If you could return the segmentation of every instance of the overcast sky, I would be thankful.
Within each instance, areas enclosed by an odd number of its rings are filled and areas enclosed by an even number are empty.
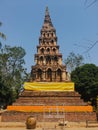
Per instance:
[[[97,65],[98,67],[98,43],[94,44],[98,39],[98,2],[97,2],[88,8],[86,8],[88,3],[85,6],[84,1],[86,0],[0,0],[0,21],[4,24],[0,28],[0,32],[6,33],[7,39],[5,42],[0,39],[2,41],[3,45],[5,44],[13,46],[21,46],[25,49],[26,53],[25,59],[26,63],[26,65],[25,65],[28,70],[29,73],[31,69],[31,66],[35,64],[34,59],[34,55],[37,51],[36,46],[38,45],[39,41],[40,31],[42,27],[44,19],[46,6],[48,6],[50,15],[52,20],[52,22],[56,30],[56,32],[58,39],[58,45],[60,45],[60,51],[63,55],[63,60],[67,57],[69,53],[73,51],[74,53],[83,55],[85,59],[85,63],[93,63]],[[91,1],[93,0],[89,0],[87,1]]]

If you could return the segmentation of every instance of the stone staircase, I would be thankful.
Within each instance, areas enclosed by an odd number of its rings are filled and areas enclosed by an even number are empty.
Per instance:
[[[84,106],[84,108],[86,108],[88,107],[88,103],[84,102],[81,98],[81,97],[78,93],[74,91],[58,92],[53,91],[53,92],[46,91],[40,92],[42,91],[29,91],[25,90],[25,91],[21,93],[19,97],[16,101],[17,102],[13,103],[12,107],[22,106],[26,107],[24,106],[67,106],[71,107],[76,106],[76,107],[80,106]],[[34,112],[12,111],[7,111],[3,113],[2,114],[2,118],[1,120],[5,122],[8,121],[16,122],[17,121],[25,121],[28,116],[34,116],[39,121],[43,121],[44,119],[44,109],[43,112]],[[82,110],[84,111],[75,111],[63,112],[65,118],[65,120],[70,121],[85,121],[90,120],[95,121],[97,120],[96,113],[92,111],[88,111]],[[58,117],[56,117],[57,111],[53,112],[51,112],[53,118],[50,118],[49,116],[49,112],[45,112],[45,114],[47,118],[45,118],[45,121],[58,121],[61,119]],[[63,113],[61,112],[59,112],[59,116],[60,115]]]
[[[73,106],[82,106],[80,105],[85,106],[89,105],[87,104],[89,103],[86,103],[81,99],[79,94],[75,92],[44,92],[40,93],[42,92],[25,91],[25,92],[21,94],[19,98],[17,99],[15,103],[13,103],[14,106],[19,105],[42,105],[40,104],[49,105],[60,105],[71,106],[75,105]]]

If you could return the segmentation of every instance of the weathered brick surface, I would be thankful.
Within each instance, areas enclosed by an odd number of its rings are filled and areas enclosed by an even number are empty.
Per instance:
[[[59,105],[57,106],[61,105],[68,106],[66,105],[74,106],[78,106],[78,105],[82,106],[89,105],[86,103],[81,99],[79,94],[75,92],[40,92],[28,91],[24,91],[16,101],[16,102],[12,104],[18,106],[16,105],[22,106],[26,105],[30,106],[31,104],[31,106],[38,105]],[[27,117],[32,115],[32,116],[36,117],[38,121],[42,121],[44,120],[43,117],[43,113],[25,112],[9,111],[2,113],[2,121],[20,121],[18,122],[22,121],[26,121],[26,119]],[[65,115],[65,119],[69,121],[81,121],[92,120],[96,120],[97,118],[95,113],[93,112],[66,112]],[[58,118],[46,118],[45,121],[57,121],[60,119]],[[52,113],[52,115],[55,115],[55,113]],[[46,115],[47,117],[47,114]]]
[[[80,97],[80,95],[76,92],[56,92],[52,91],[54,92],[44,91],[43,92],[37,91],[38,92],[34,91],[25,91],[20,95],[19,99],[17,99],[15,103],[12,104],[15,105],[37,105],[35,104],[39,105],[37,104],[41,105],[39,104],[48,105],[67,105],[65,106],[71,105],[72,107],[72,105],[76,106],[85,105],[83,106],[88,105],[88,104],[83,101]]]
[[[37,47],[37,54],[35,54],[35,58],[36,64],[35,66],[32,66],[31,75],[31,81],[33,81],[40,82],[38,81],[45,82],[62,82],[64,81],[69,82],[71,81],[70,76],[66,71],[66,66],[62,64],[62,55],[63,54],[59,53],[59,47],[57,44],[57,38],[55,29],[53,26],[48,10],[48,8],[46,8],[46,10],[44,22],[43,26],[41,30],[41,35],[39,39],[39,44]],[[17,105],[22,106],[26,105],[31,106],[44,104],[45,105],[59,105],[82,106],[89,105],[86,103],[84,103],[80,96],[77,92],[60,92],[36,91],[27,91],[25,90],[19,97],[13,105]],[[9,111],[2,113],[2,121],[15,121],[13,122],[20,121],[26,121],[27,117],[32,115],[32,116],[36,117],[38,121],[43,121],[43,113],[23,112],[12,111]],[[69,121],[81,121],[92,120],[96,120],[96,114],[92,112],[66,112],[65,115],[65,119]],[[59,118],[46,118],[45,121],[55,121],[59,120]],[[54,115],[55,117],[55,113],[51,113]],[[48,52],[47,50],[48,48]]]
[[[74,97],[74,98],[60,97],[32,97],[30,98],[22,98],[17,100],[13,105],[34,105],[38,104],[36,105],[40,104],[44,104],[45,106],[45,104],[50,105],[63,105],[63,104],[67,106],[68,105],[77,105],[75,106],[80,105],[84,105],[84,106],[88,104],[82,101],[84,100],[79,99]]]
[[[47,97],[52,97],[50,96],[57,97],[59,93],[59,97],[62,96],[60,97],[64,96],[68,97],[69,96],[73,97],[74,96],[78,96],[76,97],[80,96],[79,93],[78,93],[74,91],[65,91],[67,92],[61,91],[49,91],[51,92],[47,91],[29,91],[25,90],[24,92],[20,94],[20,97],[26,97],[26,96],[30,97],[35,96],[33,97],[39,96],[37,97],[41,96],[42,98],[42,96]]]
[[[50,114],[54,117],[53,118],[49,118],[49,113],[45,113],[44,115],[44,113],[40,113],[26,112],[20,112],[10,111],[12,112],[8,112],[2,113],[2,118],[0,119],[4,122],[17,122],[15,121],[19,122],[23,122],[21,121],[25,122],[27,118],[27,117],[32,116],[34,116],[37,120],[38,121],[57,121],[61,119],[62,118],[56,118],[56,113],[54,113]],[[96,115],[93,111],[92,113],[90,112],[68,112],[64,113],[65,115],[65,120],[70,121],[79,121],[94,120],[92,121],[96,120]]]

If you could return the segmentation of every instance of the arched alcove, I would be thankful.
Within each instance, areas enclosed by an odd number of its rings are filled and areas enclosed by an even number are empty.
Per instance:
[[[47,64],[51,64],[51,57],[49,56],[46,57],[46,62]]]
[[[56,48],[53,48],[53,54],[56,54]]]
[[[42,55],[40,58],[40,63],[42,64],[44,59]]]
[[[61,69],[58,69],[57,72],[57,77],[58,81],[62,81],[62,73]]]
[[[41,54],[44,54],[44,48],[41,48],[40,50]]]
[[[52,70],[49,68],[48,67],[47,74],[48,81],[52,81]]]
[[[42,80],[42,70],[40,69],[38,69],[37,74],[38,79],[41,80]]]
[[[50,52],[50,48],[47,48],[46,50],[49,55]]]

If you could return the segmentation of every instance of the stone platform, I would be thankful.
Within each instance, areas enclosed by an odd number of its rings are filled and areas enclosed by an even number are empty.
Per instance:
[[[87,103],[86,103],[81,99],[79,94],[76,92],[73,91],[71,92],[66,91],[66,92],[61,91],[63,92],[55,91],[56,92],[52,91],[54,92],[50,91],[52,92],[46,91],[31,91],[25,90],[19,97],[13,105],[16,105],[14,106],[19,105],[63,105],[67,106],[71,105],[74,106],[72,105],[76,106],[74,105],[78,106],[76,105],[80,106],[79,105],[85,106],[89,104]]]
[[[55,115],[57,113],[52,113],[52,117],[49,117],[49,113],[46,113],[45,117],[44,118],[44,114],[39,112],[40,113],[36,112],[38,113],[32,112],[27,112],[11,111],[7,111],[4,113],[2,113],[2,117],[1,121],[4,122],[25,122],[27,118],[27,117],[32,116],[33,116],[38,120],[36,121],[42,122],[46,121],[47,122],[54,122],[52,121],[56,122],[62,119],[64,119],[58,116],[57,118]],[[96,114],[93,112],[66,112],[65,115],[65,120],[71,122],[80,122],[78,121],[82,122],[86,122],[86,120],[90,120],[95,121],[96,119]]]
[[[8,106],[7,111],[3,113],[2,114],[2,118],[1,120],[5,122],[10,121],[10,122],[21,121],[25,121],[28,116],[34,116],[39,121],[44,121],[42,120],[49,121],[56,121],[60,120],[61,117],[62,119],[62,112],[63,114],[63,118],[68,121],[80,121],[93,120],[97,120],[95,111],[94,113],[92,107],[87,103],[83,101],[78,93],[74,91],[70,92],[66,91],[67,92],[58,92],[54,91],[52,92],[46,91],[40,92],[42,91],[31,91],[25,90],[25,91],[21,93],[19,97],[16,101],[12,106]],[[36,112],[37,108],[34,110],[35,105],[40,107],[44,106],[45,108],[44,110],[42,107],[42,110]],[[58,109],[60,106],[64,107],[64,111],[63,109],[62,111]],[[48,108],[48,112],[46,108],[50,106],[51,106],[49,110]],[[25,107],[29,107],[30,108],[28,112],[28,109]],[[9,107],[13,109],[10,110],[8,109]],[[24,108],[23,112],[22,110],[21,112],[22,108]],[[55,107],[55,110],[52,109]],[[19,108],[19,109],[16,108],[20,107]],[[69,107],[68,108],[68,109],[65,108]],[[33,110],[31,109],[32,107],[33,109]],[[90,107],[90,111],[89,109]],[[20,109],[21,107],[21,110]]]

